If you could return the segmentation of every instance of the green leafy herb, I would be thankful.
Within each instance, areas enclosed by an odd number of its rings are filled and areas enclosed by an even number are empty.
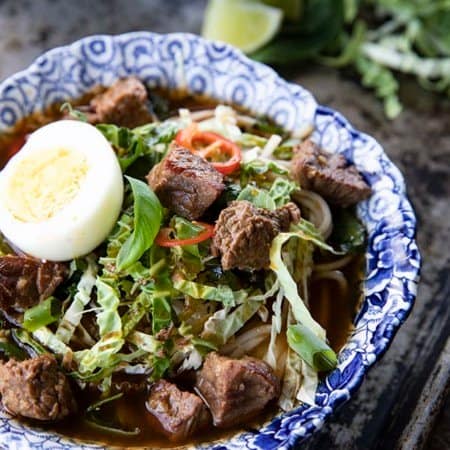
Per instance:
[[[158,333],[161,330],[168,327],[172,322],[172,313],[169,301],[165,298],[160,296],[154,296],[152,303],[152,329],[154,334]]]
[[[127,128],[121,127],[111,124],[99,124],[97,127],[116,150],[120,165],[124,172],[135,162],[141,158],[145,158],[148,164],[144,164],[146,171],[161,160],[167,150],[167,145],[173,140],[178,129],[178,125],[172,122],[166,122],[162,123],[152,123],[131,130]]]
[[[237,200],[244,200],[248,201],[258,208],[263,208],[271,210],[276,210],[276,204],[274,200],[266,190],[260,189],[255,186],[247,185],[241,192],[237,198]]]
[[[0,341],[0,353],[4,354],[5,355],[9,358],[13,358],[17,360],[22,360],[26,359],[28,355],[27,354],[24,350],[15,344],[11,342],[5,341]]]
[[[289,180],[284,178],[278,177],[273,183],[268,193],[273,200],[277,208],[283,206],[291,200],[290,195],[294,190],[298,189],[297,185],[293,182]]]
[[[53,297],[50,297],[33,307],[26,310],[24,314],[24,318],[22,326],[28,331],[32,332],[42,327],[52,323],[58,320],[60,314],[61,308],[60,301]]]
[[[47,351],[40,343],[33,339],[29,332],[23,329],[14,329],[10,332],[14,340],[26,346],[26,348],[30,350],[33,356],[38,356],[43,354],[48,353]]]
[[[170,360],[168,357],[164,356],[152,355],[150,359],[150,364],[152,368],[151,379],[155,381],[163,377],[166,373],[170,367]]]
[[[333,213],[333,223],[334,223],[332,235],[330,237],[330,241],[334,247],[344,253],[355,252],[360,252],[364,250],[365,238],[366,235],[364,227],[353,212],[346,209],[336,209]]]
[[[282,136],[286,135],[286,130],[282,127],[269,120],[265,117],[259,117],[256,121],[252,128],[258,132],[262,133],[269,136],[276,134]],[[259,145],[258,143],[254,145]]]
[[[149,187],[148,185],[141,181],[126,176],[131,186],[134,198],[134,228],[132,234],[126,241],[120,250],[117,256],[117,266],[118,270],[123,270],[129,267],[141,257],[146,250],[150,248],[160,228],[163,215],[163,210],[158,198]]]

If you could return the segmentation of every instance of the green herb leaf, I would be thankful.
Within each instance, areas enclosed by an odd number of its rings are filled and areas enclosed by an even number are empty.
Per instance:
[[[52,323],[58,320],[60,314],[61,308],[60,301],[53,297],[46,298],[47,299],[35,306],[26,310],[24,314],[24,318],[22,326],[28,331],[32,332],[42,327]]]
[[[157,296],[153,298],[152,305],[152,329],[154,334],[158,333],[161,330],[168,327],[172,322],[172,317],[170,303],[166,298]]]
[[[307,327],[301,324],[294,325],[289,325],[287,332],[287,338],[289,346],[297,353],[298,353],[305,362],[319,372],[333,370],[337,364],[337,358],[335,352],[321,339]]]
[[[291,200],[290,194],[299,187],[293,182],[289,180],[284,178],[278,177],[273,183],[268,193],[273,200],[277,208],[283,206]]]
[[[101,124],[97,125],[97,129],[102,132],[105,137],[113,146],[116,150],[120,165],[123,172],[127,171],[130,166],[140,158],[145,158],[148,164],[142,164],[147,172],[150,168],[161,160],[167,150],[168,144],[173,140],[178,129],[178,125],[173,122],[164,122],[162,123],[153,123],[138,127],[133,130],[111,124]]]
[[[22,360],[26,359],[28,355],[27,354],[23,349],[11,342],[5,341],[0,341],[0,353],[2,353],[8,357],[13,358],[17,360]]]
[[[157,197],[147,184],[141,181],[130,177],[126,177],[130,183],[134,198],[134,228],[132,233],[120,250],[116,260],[118,270],[123,270],[129,267],[141,257],[145,251],[150,248],[160,228],[163,215],[163,208]]]
[[[276,204],[273,198],[269,194],[269,192],[251,185],[247,185],[241,192],[238,196],[236,200],[244,200],[248,201],[258,208],[264,208],[270,210],[276,210]]]
[[[154,381],[156,381],[163,377],[167,371],[170,367],[170,359],[164,356],[152,355],[150,359],[150,364],[152,368],[151,379]]]
[[[34,356],[37,356],[48,353],[48,352],[40,343],[33,339],[29,332],[23,329],[13,329],[11,332],[13,338],[17,343],[17,341],[23,344],[27,347],[27,352],[29,348],[31,352]]]
[[[355,252],[359,252],[363,251],[365,242],[365,235],[366,235],[364,226],[358,220],[355,213],[346,209],[336,209],[333,213],[333,231],[330,237],[330,241],[334,247],[344,253]]]

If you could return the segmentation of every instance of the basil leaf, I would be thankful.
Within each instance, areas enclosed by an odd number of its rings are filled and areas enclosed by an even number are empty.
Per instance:
[[[117,256],[116,263],[118,270],[123,270],[129,267],[141,257],[145,251],[150,248],[160,228],[163,215],[163,208],[158,198],[148,185],[141,181],[127,176],[127,178],[131,186],[134,199],[134,228],[132,233],[121,248]]]
[[[50,297],[45,300],[37,305],[25,311],[22,327],[28,331],[33,332],[42,327],[54,322],[59,319],[60,311],[60,303],[55,297]]]
[[[168,327],[172,322],[170,302],[166,298],[162,297],[157,297],[155,296],[152,301],[152,308],[151,306],[152,314],[152,325],[153,333],[156,334],[161,330]]]
[[[318,371],[329,371],[334,369],[337,364],[337,358],[335,352],[321,339],[307,327],[301,324],[297,324],[295,325],[289,325],[287,332],[287,338],[289,346],[311,367]]]

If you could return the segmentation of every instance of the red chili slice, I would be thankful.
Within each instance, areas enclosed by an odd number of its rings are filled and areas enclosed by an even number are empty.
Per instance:
[[[218,171],[225,175],[231,174],[240,167],[240,163],[242,158],[241,154],[241,150],[239,146],[233,142],[214,132],[203,132],[198,130],[198,126],[194,123],[185,129],[178,132],[175,138],[177,144],[190,150],[191,152],[209,160],[213,167]],[[222,162],[223,157],[227,158]]]
[[[170,247],[190,245],[196,244],[204,241],[208,239],[213,236],[214,232],[214,227],[213,225],[201,222],[193,222],[194,224],[202,227],[204,229],[196,236],[191,238],[183,239],[174,239],[170,237],[170,233],[173,232],[173,229],[168,227],[161,229],[155,239],[156,244],[162,247]]]

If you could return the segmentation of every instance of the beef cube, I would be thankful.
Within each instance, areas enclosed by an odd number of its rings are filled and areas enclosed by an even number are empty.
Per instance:
[[[371,189],[364,180],[354,165],[349,165],[343,155],[339,154],[330,154],[323,152],[312,140],[306,140],[294,149],[294,155],[292,161],[291,172],[294,179],[299,182],[302,188],[314,191],[321,195],[328,201],[339,206],[346,207],[353,205],[365,199],[371,195]]]
[[[177,441],[187,438],[198,430],[207,425],[210,421],[210,415],[204,402],[196,395],[191,393],[182,391],[175,385],[164,380],[160,380],[152,385],[147,403],[147,409],[158,421],[161,425],[164,432],[170,440]]]
[[[291,223],[297,223],[300,218],[300,210],[294,203],[290,203],[274,211],[256,207],[249,202],[244,201],[234,201],[220,213],[215,229],[215,233],[211,248],[213,255],[217,256],[221,255],[221,265],[226,270],[233,268],[256,270],[268,268],[270,264],[269,253],[272,240],[282,231],[287,231]]]
[[[124,127],[133,128],[151,122],[153,119],[149,109],[149,102],[146,88],[136,77],[129,77],[117,81],[103,93],[97,95],[91,100],[90,107],[93,112],[88,115],[88,118],[91,123],[111,123]]]
[[[147,176],[148,184],[156,193],[163,205],[179,215],[191,220],[201,217],[207,209],[218,197],[224,189],[223,176],[208,162],[199,156],[193,154],[185,148],[173,146],[163,160],[153,168]]]
[[[9,319],[16,322],[22,315],[25,310],[35,305],[44,300],[53,294],[55,290],[63,281],[68,274],[68,270],[66,264],[51,262],[44,262],[33,258],[11,255],[0,257],[0,308]]]
[[[203,366],[197,377],[196,389],[207,404],[211,412],[215,426],[224,428],[245,422],[261,412],[270,401],[276,399],[280,394],[280,381],[274,373],[270,366],[263,361],[253,358],[247,357],[238,360],[225,357],[214,352],[207,355]]]
[[[19,362],[12,360],[0,365],[0,391],[4,407],[12,414],[43,421],[58,421],[76,412],[77,406],[70,384],[65,374],[59,369],[56,359],[49,355],[42,355],[35,358]]]

